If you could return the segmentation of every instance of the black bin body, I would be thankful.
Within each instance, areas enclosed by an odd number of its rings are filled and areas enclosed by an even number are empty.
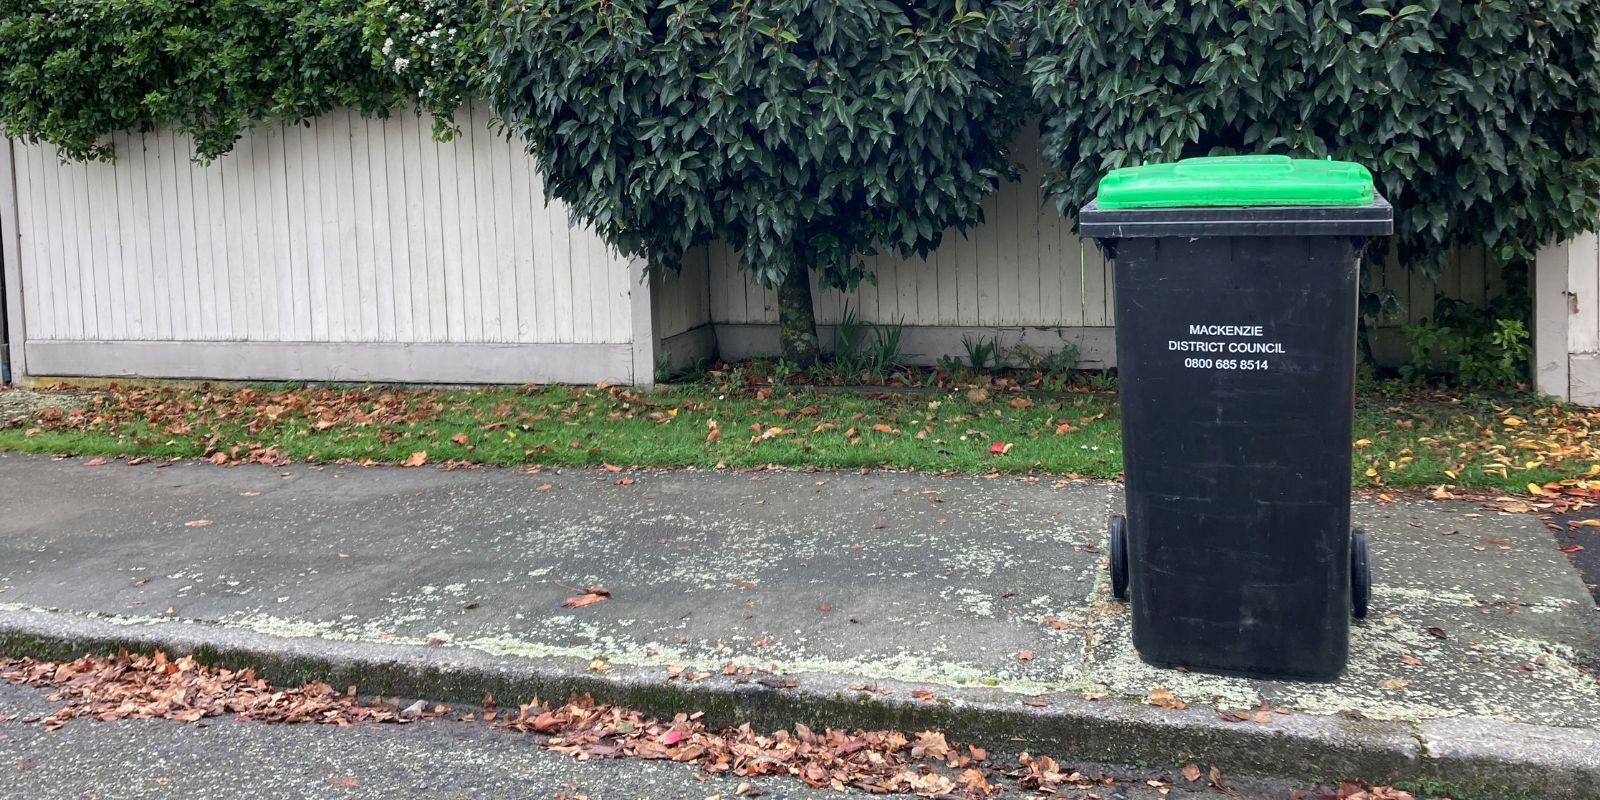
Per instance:
[[[1351,611],[1351,452],[1360,252],[1369,239],[1391,233],[1392,211],[1382,199],[1367,207],[1208,208],[1101,210],[1091,203],[1079,216],[1082,234],[1100,239],[1115,260],[1116,333],[1125,463],[1127,553],[1133,641],[1140,656],[1150,664],[1261,678],[1332,680],[1346,665]]]

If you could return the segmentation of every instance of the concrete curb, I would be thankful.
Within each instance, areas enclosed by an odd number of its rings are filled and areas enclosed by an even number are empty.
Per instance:
[[[666,681],[661,670],[621,668],[597,675],[582,660],[513,657],[466,650],[279,637],[199,622],[91,616],[64,611],[0,610],[0,654],[60,660],[121,648],[192,655],[208,664],[255,668],[262,677],[283,685],[318,679],[339,687],[355,684],[365,694],[477,704],[487,691],[507,705],[533,697],[560,698],[576,692],[657,715],[703,710],[713,725],[747,721],[758,729],[773,729],[803,722],[812,727],[930,729],[1004,753],[1026,750],[1050,754],[1066,762],[1123,763],[1175,769],[1192,762],[1233,774],[1332,781],[1349,776],[1467,799],[1600,800],[1600,733],[1481,719],[1437,720],[1420,724],[1301,714],[1279,716],[1269,725],[1224,722],[1209,707],[1169,711],[1121,699],[1086,700],[1076,695],[1049,695],[1047,708],[1023,707],[1018,695],[1000,689],[910,685],[877,680],[877,686],[895,690],[888,696],[848,689],[860,679],[819,673],[785,675],[797,688],[779,688],[717,676],[700,682]],[[912,689],[934,690],[935,701],[913,700]]]

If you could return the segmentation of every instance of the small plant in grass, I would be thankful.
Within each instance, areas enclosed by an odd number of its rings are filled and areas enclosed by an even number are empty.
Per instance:
[[[1059,349],[1043,352],[1020,341],[1010,349],[1010,362],[1034,372],[1040,387],[1050,391],[1066,391],[1074,381],[1073,373],[1079,363],[1080,351],[1074,343],[1064,343]]]
[[[774,385],[786,384],[800,372],[799,368],[793,363],[785,359],[780,358],[772,364],[769,373],[769,378]]]
[[[696,359],[693,363],[676,376],[680,382],[689,383],[706,383],[709,379],[709,374],[712,364],[709,359],[702,357]]]
[[[860,320],[854,308],[847,301],[841,310],[840,321],[836,324],[833,354],[833,366],[836,373],[847,382],[857,381],[867,366],[867,361],[860,352],[866,341],[870,325]]]
[[[869,353],[870,363],[868,367],[869,373],[880,380],[890,368],[898,364],[904,329],[903,322],[892,325],[873,326],[874,339]]]
[[[863,380],[872,383],[881,383],[890,370],[898,363],[903,331],[903,323],[882,326],[860,320],[855,310],[847,302],[842,309],[839,323],[835,327],[833,366],[837,377],[847,383]]]
[[[969,336],[963,336],[962,344],[967,354],[967,363],[973,370],[985,370],[999,367],[1001,348],[998,338],[990,339],[979,337],[975,339]]]
[[[1403,330],[1412,360],[1401,369],[1402,376],[1413,381],[1434,379],[1457,385],[1475,387],[1511,388],[1526,380],[1530,350],[1528,330],[1522,320],[1500,316],[1492,310],[1477,309],[1463,302],[1442,298],[1437,301],[1435,317],[1405,326]]]
[[[736,365],[724,371],[712,371],[707,374],[713,379],[717,381],[723,389],[736,392],[743,391],[750,383],[746,367],[742,365]]]
[[[1090,390],[1107,392],[1116,390],[1118,386],[1116,376],[1111,370],[1104,369],[1088,374],[1083,385]]]

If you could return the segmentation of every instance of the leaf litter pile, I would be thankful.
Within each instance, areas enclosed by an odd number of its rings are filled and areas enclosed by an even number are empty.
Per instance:
[[[1007,789],[1021,789],[1045,797],[1108,798],[1124,778],[1069,769],[1048,756],[993,757],[982,748],[950,741],[940,732],[812,730],[804,725],[763,735],[746,724],[712,730],[699,712],[662,720],[583,697],[547,706],[536,699],[515,709],[501,709],[486,695],[482,710],[464,714],[447,706],[417,702],[404,708],[381,699],[362,702],[353,686],[342,692],[316,681],[289,689],[274,687],[250,669],[232,670],[203,665],[190,657],[120,653],[113,656],[87,656],[67,663],[20,658],[0,661],[0,680],[50,690],[49,699],[64,704],[52,713],[22,719],[55,731],[76,718],[104,721],[161,719],[192,723],[226,715],[263,723],[309,723],[345,726],[367,723],[405,724],[423,720],[458,720],[536,736],[541,747],[582,760],[621,758],[664,760],[699,766],[707,774],[746,778],[791,777],[817,788],[970,800],[995,797]],[[1291,794],[1293,800],[1412,800],[1407,792],[1347,780],[1338,786]],[[1208,788],[1226,795],[1239,794],[1214,767],[1205,775],[1192,763],[1175,775],[1141,781],[1165,794],[1170,787]],[[739,784],[738,796],[758,796],[762,790],[748,782]]]

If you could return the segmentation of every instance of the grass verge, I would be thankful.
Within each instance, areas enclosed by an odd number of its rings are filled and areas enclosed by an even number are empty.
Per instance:
[[[1122,455],[1115,393],[1093,391],[1033,397],[1005,384],[936,391],[867,394],[804,388],[697,384],[645,394],[622,387],[435,388],[263,386],[111,386],[95,390],[62,387],[0,404],[0,449],[36,453],[154,458],[203,457],[222,463],[248,460],[423,464],[436,463],[736,467],[899,468],[967,473],[1049,473],[1113,479],[1121,473]],[[1357,404],[1354,476],[1357,486],[1509,488],[1586,480],[1600,472],[1600,450],[1593,435],[1600,412],[1521,398],[1480,395],[1403,394],[1390,390],[1369,391]]]

